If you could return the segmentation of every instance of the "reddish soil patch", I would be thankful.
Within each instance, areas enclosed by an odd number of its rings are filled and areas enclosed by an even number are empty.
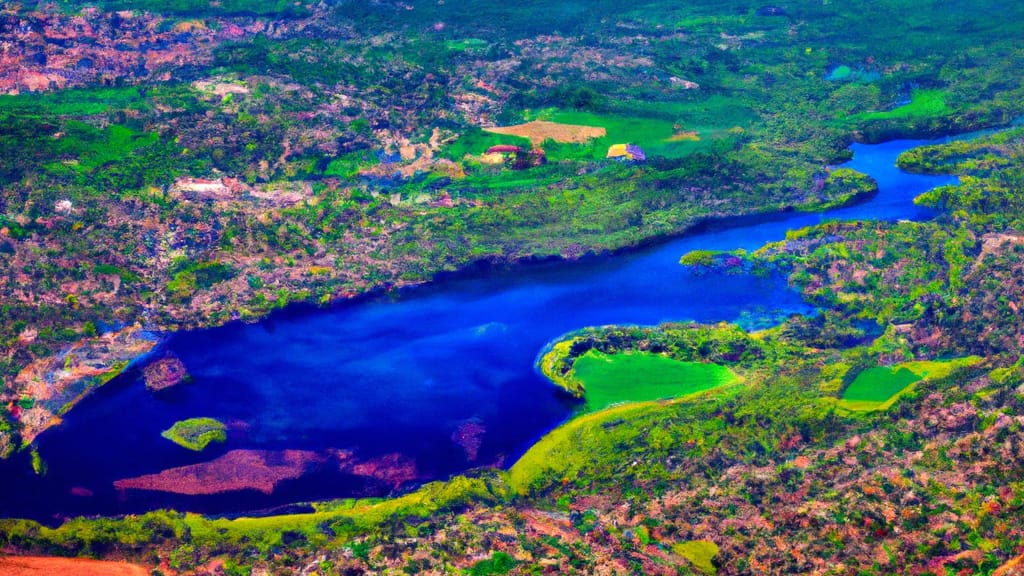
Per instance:
[[[399,454],[390,454],[355,463],[343,462],[340,469],[344,472],[363,477],[373,478],[389,485],[396,489],[403,484],[417,479],[419,475],[415,462],[410,459]]]
[[[997,569],[991,576],[1024,576],[1024,556],[1021,556],[1014,559]]]
[[[683,132],[678,132],[668,139],[670,142],[689,141],[700,141],[701,139],[699,135],[696,131],[681,131]]]
[[[295,450],[273,451],[247,450],[233,450],[209,462],[173,468],[154,474],[119,480],[113,483],[116,488],[158,491],[189,495],[207,495],[249,489],[271,494],[280,482],[301,477],[313,463],[322,461],[324,457],[314,452]]]
[[[122,562],[109,562],[87,559],[41,557],[0,557],[0,575],[9,576],[148,576],[151,572],[143,567]]]
[[[118,490],[145,490],[190,495],[209,495],[242,490],[255,490],[270,495],[282,481],[300,478],[316,465],[323,465],[333,461],[341,472],[372,479],[395,488],[420,478],[415,461],[400,454],[390,454],[359,461],[351,451],[333,449],[322,452],[295,450],[272,451],[239,449],[231,451],[211,461],[168,469],[158,473],[118,480],[113,483]]]
[[[484,128],[485,131],[499,134],[520,136],[528,138],[535,147],[539,147],[547,138],[562,143],[583,143],[595,138],[606,136],[606,129],[602,127],[597,127],[578,125],[563,124],[545,121],[533,121],[528,123],[506,127]]]
[[[146,388],[150,390],[162,390],[177,385],[188,377],[187,371],[183,363],[177,358],[172,356],[168,356],[147,366],[144,371],[144,377]]]

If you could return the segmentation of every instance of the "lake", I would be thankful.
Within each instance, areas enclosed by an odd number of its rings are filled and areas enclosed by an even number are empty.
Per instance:
[[[0,515],[52,520],[66,515],[130,513],[168,506],[216,514],[262,509],[293,502],[352,496],[381,495],[431,479],[442,479],[478,466],[508,466],[537,439],[571,415],[576,403],[535,372],[534,361],[547,343],[572,330],[602,324],[654,324],[669,320],[736,321],[747,327],[770,325],[790,314],[812,311],[781,279],[717,274],[695,275],[677,263],[681,254],[694,249],[752,249],[784,237],[786,231],[831,219],[928,219],[933,213],[913,205],[913,197],[934,186],[955,182],[955,178],[905,174],[893,167],[898,153],[926,141],[896,141],[877,145],[853,145],[854,159],[845,166],[873,175],[881,192],[869,202],[823,214],[794,213],[766,218],[761,223],[722,229],[711,228],[637,251],[582,262],[540,264],[441,281],[394,296],[362,300],[329,309],[290,308],[254,325],[237,324],[172,335],[154,357],[171,353],[181,359],[192,376],[191,382],[157,394],[145,389],[139,368],[131,369],[82,402],[56,427],[39,436],[37,447],[49,470],[45,476],[34,476],[25,454],[0,465]],[[249,474],[225,454],[242,454],[252,450],[282,474],[271,493],[250,489],[218,494],[189,494],[115,487],[113,482],[221,458],[228,473]],[[228,424],[228,440],[199,454],[177,446],[159,435],[176,421],[199,416],[216,418]]]

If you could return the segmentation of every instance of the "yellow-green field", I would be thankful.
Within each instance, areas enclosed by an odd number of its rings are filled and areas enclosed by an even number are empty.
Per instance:
[[[672,546],[672,551],[689,560],[694,567],[704,574],[712,575],[717,574],[717,570],[712,561],[719,551],[719,547],[714,542],[707,540],[698,540],[679,543]]]

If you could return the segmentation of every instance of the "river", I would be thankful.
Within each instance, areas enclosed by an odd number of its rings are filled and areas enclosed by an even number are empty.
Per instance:
[[[176,354],[191,372],[192,382],[158,394],[145,390],[138,368],[130,370],[79,404],[59,426],[38,438],[39,452],[49,468],[46,476],[35,476],[25,456],[0,465],[0,515],[50,520],[73,514],[116,514],[168,507],[215,513],[261,509],[297,501],[387,493],[415,470],[415,481],[444,478],[476,466],[509,465],[538,438],[571,415],[575,403],[536,373],[533,362],[546,343],[571,330],[602,324],[653,324],[668,320],[733,321],[749,327],[774,323],[787,314],[811,311],[780,279],[717,274],[695,275],[677,263],[681,254],[694,249],[752,249],[784,237],[786,231],[832,219],[925,220],[933,214],[912,204],[913,196],[956,178],[905,174],[893,167],[898,153],[926,141],[897,141],[876,145],[853,145],[854,158],[846,166],[870,174],[879,182],[879,195],[864,204],[820,214],[791,213],[741,227],[706,230],[634,252],[578,263],[552,263],[444,281],[392,297],[364,300],[326,310],[292,308],[253,325],[236,324],[173,335],[159,352]],[[236,450],[299,451],[308,455],[300,477],[280,482],[270,495],[250,489],[215,495],[185,495],[154,491],[113,488],[116,480],[207,461]],[[229,425],[227,442],[195,454],[159,436],[176,421],[198,416],[216,417]],[[340,450],[352,461],[369,465],[342,470],[337,464]],[[379,469],[402,462],[405,475]]]

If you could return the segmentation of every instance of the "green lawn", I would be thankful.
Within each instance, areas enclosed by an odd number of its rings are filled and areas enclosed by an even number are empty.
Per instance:
[[[447,49],[453,51],[479,51],[486,50],[490,44],[484,40],[476,38],[464,38],[466,39],[452,40],[447,40],[446,45]]]
[[[595,351],[591,351],[575,361],[574,370],[576,379],[582,382],[585,390],[584,412],[593,412],[621,402],[637,402],[682,396],[706,390],[737,381],[737,376],[728,368],[716,364],[695,362],[683,362],[653,354],[637,353],[608,355]]]
[[[497,145],[514,145],[529,150],[532,146],[530,140],[526,138],[512,135],[505,135],[486,132],[479,128],[473,127],[465,130],[455,140],[444,147],[440,153],[441,156],[457,161],[462,160],[465,155],[479,156],[485,152],[489,147]]]
[[[578,477],[580,471],[596,461],[610,461],[615,458],[623,445],[628,445],[647,431],[634,423],[661,411],[665,408],[654,402],[624,404],[596,412],[579,415],[551,431],[531,446],[528,451],[508,470],[508,485],[515,494],[525,495],[536,489],[548,486],[552,478],[566,480]]]

